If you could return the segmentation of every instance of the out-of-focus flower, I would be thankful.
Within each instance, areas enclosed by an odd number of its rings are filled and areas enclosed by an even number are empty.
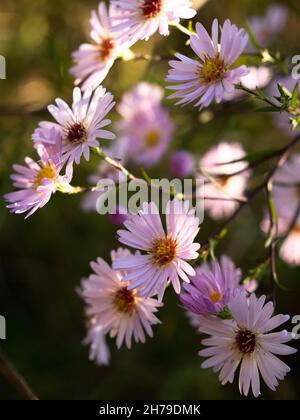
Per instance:
[[[71,73],[76,79],[75,83],[79,84],[83,82],[82,86],[82,90],[93,89],[97,88],[106,77],[117,58],[123,55],[126,50],[132,45],[120,39],[121,33],[111,31],[115,22],[114,18],[120,18],[120,13],[112,5],[108,9],[104,2],[100,2],[98,11],[92,11],[90,21],[90,25],[91,29],[90,36],[93,42],[92,44],[82,44],[77,51],[73,52],[73,58],[75,62],[75,66],[70,69]]]
[[[97,324],[96,318],[92,318],[89,322],[88,327],[88,331],[86,339],[84,340],[84,344],[90,346],[90,352],[89,357],[91,361],[95,361],[96,364],[100,366],[105,366],[109,365],[110,361],[110,352],[107,344],[105,335],[101,326]]]
[[[257,41],[260,46],[265,48],[278,36],[282,33],[287,22],[288,14],[288,10],[286,6],[278,4],[276,4],[268,7],[265,15],[261,17],[259,16],[253,16],[249,21],[249,25],[254,34]],[[249,47],[253,48],[252,43]]]
[[[254,90],[258,88],[262,89],[266,87],[270,82],[272,78],[272,70],[267,67],[261,66],[259,67],[248,67],[249,73],[241,78],[240,81],[243,86],[251,90]],[[246,93],[241,90],[237,90],[237,89],[230,93],[225,93],[224,100],[229,101],[236,100],[242,98]]]
[[[184,284],[185,292],[181,293],[180,298],[186,310],[198,315],[218,314],[223,311],[228,304],[235,290],[238,286],[241,278],[241,270],[237,269],[231,259],[226,256],[221,256],[220,263],[214,260],[211,264],[205,263],[200,266],[196,269],[196,276],[192,277],[191,284]]]
[[[204,205],[206,210],[213,219],[217,220],[232,214],[238,205],[238,203],[231,199],[239,199],[243,196],[250,173],[247,169],[248,163],[243,161],[227,164],[225,163],[242,159],[246,154],[240,143],[230,143],[222,142],[213,148],[204,155],[200,162],[200,167],[204,173],[214,178],[209,182],[205,176],[199,175],[199,179],[203,179],[207,181],[204,191]],[[209,198],[215,198],[211,201]],[[222,200],[215,200],[219,198]]]
[[[168,88],[177,91],[168,98],[179,98],[177,105],[192,103],[196,101],[195,106],[202,108],[210,105],[214,98],[218,104],[223,100],[225,93],[232,93],[234,90],[234,84],[238,83],[243,76],[247,75],[248,70],[244,65],[233,69],[232,66],[243,52],[248,41],[248,36],[243,29],[239,29],[227,19],[221,29],[221,38],[219,42],[219,27],[218,20],[215,19],[212,26],[212,39],[209,35],[201,23],[197,23],[196,28],[197,34],[191,36],[191,46],[193,50],[200,59],[200,61],[195,60],[180,54],[175,55],[180,61],[169,61],[170,68],[166,81],[176,83]]]
[[[191,19],[196,15],[196,11],[192,7],[192,1],[188,0],[112,0],[112,5],[118,7],[122,13],[121,22],[115,26],[115,30],[120,31],[124,31],[124,38],[129,39],[135,42],[143,39],[147,40],[158,31],[163,36],[169,35],[169,25],[179,23],[181,19]]]
[[[258,283],[257,280],[253,279],[249,279],[245,281],[244,281],[242,285],[243,288],[246,292],[250,294],[256,291],[258,287]]]
[[[145,298],[138,296],[136,290],[128,288],[129,283],[123,281],[127,273],[113,270],[104,260],[100,258],[90,264],[94,272],[88,279],[82,282],[82,289],[80,293],[87,305],[86,312],[87,316],[93,320],[92,328],[94,335],[97,330],[104,335],[109,334],[112,338],[116,337],[116,344],[119,349],[125,341],[127,347],[131,348],[132,340],[134,337],[135,342],[145,342],[146,337],[145,332],[152,337],[153,335],[152,326],[161,323],[155,315],[154,315],[162,305],[156,299],[150,298]],[[124,257],[131,255],[129,251],[121,248],[111,253],[112,262],[117,258]],[[102,340],[101,335],[98,339]]]
[[[190,153],[184,150],[179,150],[181,151],[174,151],[170,156],[170,171],[172,175],[176,177],[183,178],[188,176],[192,174],[195,170],[195,157]]]
[[[144,203],[143,210],[136,215],[131,215],[124,225],[127,230],[119,230],[118,233],[120,242],[133,248],[145,251],[144,255],[130,255],[117,259],[114,264],[114,269],[121,269],[130,270],[130,273],[123,279],[132,281],[129,289],[137,288],[139,295],[148,297],[156,293],[161,301],[166,287],[170,281],[178,295],[181,290],[180,278],[186,282],[190,282],[189,276],[195,276],[195,271],[187,261],[197,258],[200,245],[194,241],[199,231],[199,219],[195,217],[195,210],[189,210],[189,202],[182,202],[176,199],[169,202],[166,209],[166,218],[167,232],[164,230],[158,209],[154,203]]]
[[[272,197],[274,201],[278,216],[278,235],[282,237],[287,236],[282,245],[280,252],[281,258],[289,264],[294,265],[300,265],[300,155],[295,152],[284,165],[277,170],[273,178]],[[264,232],[268,232],[270,223],[267,211],[262,224],[262,229]]]
[[[290,318],[286,315],[279,315],[273,316],[274,306],[272,302],[265,303],[265,295],[258,299],[253,293],[248,300],[244,293],[237,292],[230,302],[228,307],[234,320],[221,320],[215,316],[202,317],[200,331],[212,336],[201,341],[207,348],[199,352],[200,356],[209,358],[202,364],[203,368],[213,368],[215,372],[220,372],[219,377],[221,384],[233,383],[235,373],[240,363],[239,386],[241,394],[247,396],[251,386],[254,397],[260,396],[260,375],[266,384],[271,390],[275,390],[279,380],[283,379],[291,369],[275,355],[287,355],[295,353],[295,349],[284,344],[292,339],[292,334],[284,330],[279,332],[271,332]]]
[[[75,88],[73,92],[73,104],[71,109],[67,103],[60,99],[56,99],[56,106],[51,105],[47,108],[57,123],[47,122],[45,121],[40,123],[39,128],[34,134],[33,139],[41,143],[49,144],[48,133],[50,129],[55,128],[61,131],[63,139],[62,158],[71,165],[74,163],[79,164],[82,156],[88,161],[90,157],[90,148],[99,146],[98,138],[109,139],[114,139],[115,135],[112,132],[102,129],[111,123],[110,119],[105,119],[105,117],[115,105],[113,101],[113,96],[100,86],[95,92],[87,91],[82,94],[80,88]],[[45,138],[43,142],[43,134]]]
[[[54,127],[50,132],[52,144],[37,144],[36,147],[40,159],[37,163],[27,156],[25,159],[26,166],[18,165],[12,165],[15,172],[11,177],[13,184],[19,191],[9,193],[4,196],[5,200],[9,203],[7,206],[12,213],[20,214],[27,213],[26,219],[39,209],[46,205],[49,201],[51,197],[57,190],[60,184],[69,183],[72,177],[72,172],[69,170],[65,175],[61,176],[60,173],[63,167],[61,155],[62,143],[62,139],[59,132]]]
[[[118,108],[119,113],[121,114],[122,118],[118,125],[121,140],[127,147],[127,153],[132,161],[145,167],[149,167],[159,162],[166,151],[172,139],[172,135],[174,130],[174,126],[168,112],[162,105],[163,91],[159,86],[153,85],[146,83],[140,83],[131,91],[125,94]]]

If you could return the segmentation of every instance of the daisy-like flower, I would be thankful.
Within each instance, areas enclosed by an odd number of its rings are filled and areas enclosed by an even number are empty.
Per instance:
[[[249,21],[249,25],[255,36],[260,46],[266,48],[276,37],[282,33],[287,22],[288,16],[288,10],[286,6],[277,4],[275,5],[271,5],[267,10],[265,15],[261,17],[257,16],[252,17]],[[250,46],[253,49],[252,43]]]
[[[27,213],[26,219],[39,209],[46,205],[49,201],[51,197],[57,190],[60,184],[70,183],[73,173],[69,170],[65,175],[61,176],[60,173],[62,169],[61,148],[62,139],[59,132],[52,128],[51,132],[52,144],[38,144],[36,147],[40,160],[37,162],[26,156],[25,160],[26,166],[18,165],[12,165],[15,172],[11,177],[13,184],[19,191],[6,194],[3,198],[9,203],[7,207],[13,213],[20,214]]]
[[[161,302],[166,287],[170,281],[178,295],[181,290],[180,278],[186,282],[190,282],[189,276],[195,276],[195,271],[187,261],[197,258],[200,245],[194,241],[199,231],[199,219],[195,217],[195,210],[189,210],[189,202],[182,202],[176,199],[169,202],[166,209],[166,223],[167,229],[165,233],[157,207],[154,203],[144,203],[143,210],[136,215],[129,215],[127,220],[124,224],[127,230],[119,230],[118,233],[120,242],[136,249],[144,251],[144,255],[129,255],[115,260],[114,269],[123,269],[131,271],[124,279],[132,282],[128,289],[137,288],[140,296],[148,297],[157,293]]]
[[[231,68],[244,50],[248,40],[248,36],[243,29],[239,29],[227,19],[221,29],[221,38],[219,42],[219,27],[218,20],[215,19],[212,26],[212,39],[209,35],[201,23],[196,23],[196,34],[191,36],[190,40],[192,48],[201,61],[192,59],[180,54],[175,54],[179,61],[169,61],[170,68],[166,81],[176,83],[168,88],[177,91],[168,98],[180,99],[176,105],[181,105],[196,102],[195,106],[201,109],[210,105],[214,98],[218,104],[223,100],[225,93],[232,93],[234,90],[234,84],[238,83],[242,77],[248,74],[248,70],[244,65],[237,68]]]
[[[230,143],[222,142],[213,148],[204,155],[200,162],[200,169],[204,175],[198,175],[199,179],[204,179],[205,183],[204,196],[204,205],[211,218],[217,220],[230,215],[234,212],[239,204],[233,199],[242,199],[251,171],[246,170],[248,163],[243,161],[226,164],[226,163],[242,159],[246,154],[240,143]],[[205,179],[205,174],[211,177],[209,180]],[[215,199],[220,197],[220,201]],[[209,198],[215,198],[211,201]]]
[[[122,20],[115,28],[115,30],[124,31],[124,37],[131,39],[135,42],[139,40],[147,40],[158,31],[162,35],[166,36],[169,35],[169,25],[179,23],[181,19],[191,19],[196,15],[196,11],[192,7],[192,1],[188,0],[112,0],[112,5],[118,7],[122,13]]]
[[[277,170],[273,178],[272,198],[273,198],[276,208],[278,216],[278,234],[281,238],[287,236],[282,245],[280,251],[281,258],[289,264],[294,265],[300,265],[300,155],[295,152],[284,165]],[[262,223],[262,230],[267,233],[269,229],[269,218],[266,211],[265,217]]]
[[[136,86],[133,90],[125,94],[120,105],[118,106],[118,110],[122,117],[118,125],[119,133],[123,143],[127,145],[128,152],[127,153],[134,162],[145,167],[149,167],[159,162],[166,151],[172,139],[172,135],[174,130],[174,126],[168,112],[162,105],[163,91],[159,86],[142,83]]]
[[[51,128],[55,128],[61,131],[63,139],[62,158],[71,165],[74,163],[79,164],[82,156],[88,161],[90,157],[90,148],[98,147],[99,143],[98,138],[107,139],[114,139],[115,135],[112,132],[102,129],[111,123],[111,120],[105,118],[114,106],[113,96],[100,86],[94,93],[87,91],[82,94],[80,88],[75,88],[73,92],[73,104],[71,108],[61,99],[56,99],[56,105],[51,105],[47,108],[57,123],[47,122],[41,122],[38,131],[35,132],[33,139],[41,143],[49,144],[49,138],[43,139],[43,132],[45,137],[47,137],[47,133]]]
[[[128,273],[123,271],[116,271],[109,266],[103,259],[99,258],[90,264],[94,272],[88,279],[82,282],[82,289],[80,293],[87,305],[86,315],[93,320],[92,328],[99,328],[102,334],[109,334],[111,338],[116,337],[116,344],[119,349],[125,341],[127,347],[131,348],[132,340],[134,337],[135,342],[145,342],[146,334],[153,337],[152,326],[160,323],[155,314],[162,305],[156,299],[150,298],[146,299],[137,295],[137,291],[133,288],[129,288],[129,282],[123,281]],[[129,257],[131,255],[129,251],[121,248],[111,253],[112,262],[117,258]],[[102,340],[101,335],[98,339]]]
[[[288,355],[296,352],[296,350],[284,344],[292,339],[292,334],[284,330],[279,332],[271,332],[290,318],[286,315],[279,315],[273,316],[274,306],[272,302],[265,303],[265,295],[258,299],[253,293],[248,300],[244,293],[235,293],[228,306],[234,320],[221,320],[215,316],[202,317],[202,324],[200,328],[202,332],[212,336],[203,340],[202,344],[208,348],[198,352],[200,356],[209,358],[202,364],[203,368],[213,368],[215,372],[220,372],[219,379],[223,385],[229,382],[233,382],[235,373],[240,364],[239,387],[241,394],[248,396],[250,386],[255,397],[260,396],[260,375],[266,384],[271,390],[275,390],[278,385],[278,380],[282,380],[291,369],[275,355]]]
[[[124,53],[131,45],[127,42],[120,41],[120,33],[112,31],[115,16],[120,18],[120,14],[113,5],[108,8],[104,2],[100,2],[98,11],[92,11],[90,21],[90,25],[91,29],[90,36],[93,42],[92,44],[82,44],[77,51],[73,52],[73,58],[75,62],[75,66],[70,69],[71,73],[76,78],[75,83],[79,84],[83,82],[82,86],[82,90],[93,89],[97,88],[107,76],[116,59],[124,54]]]
[[[226,256],[221,256],[220,263],[214,260],[211,264],[205,263],[196,269],[196,276],[191,279],[191,284],[184,284],[185,292],[181,293],[180,299],[186,310],[198,315],[219,314],[225,309],[239,284],[241,277],[241,270],[237,269],[231,259]]]

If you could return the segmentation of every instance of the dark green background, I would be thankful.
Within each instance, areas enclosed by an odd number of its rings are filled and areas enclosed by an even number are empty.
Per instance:
[[[7,318],[7,340],[0,344],[27,379],[39,397],[43,399],[99,399],[112,398],[221,399],[240,398],[236,384],[222,387],[211,370],[202,370],[197,352],[200,348],[200,338],[189,325],[173,292],[167,294],[165,305],[159,316],[163,323],[155,329],[155,338],[134,346],[131,351],[124,349],[117,351],[111,341],[113,357],[109,368],[99,368],[88,360],[88,349],[81,345],[85,332],[84,328],[83,305],[75,291],[82,277],[89,274],[89,261],[99,256],[108,259],[110,249],[117,247],[116,230],[105,218],[94,214],[84,214],[79,208],[81,196],[71,197],[56,194],[49,204],[26,222],[21,216],[10,215],[1,200],[0,215],[0,313]],[[0,4],[0,53],[7,58],[7,80],[0,83],[0,196],[12,189],[9,179],[12,162],[21,163],[26,155],[33,156],[31,134],[40,119],[49,118],[43,110],[56,96],[71,99],[72,79],[68,74],[71,52],[87,39],[89,10],[97,6],[97,1],[87,0],[9,0]],[[165,101],[177,125],[173,148],[186,147],[199,156],[219,140],[239,140],[249,152],[282,146],[289,139],[275,127],[270,116],[253,112],[253,103],[247,102],[242,106],[229,105],[212,108],[213,120],[205,125],[198,120],[198,114],[192,107],[180,109]],[[263,239],[259,226],[263,211],[263,197],[259,198],[233,225],[230,234],[217,250],[232,256],[245,271],[254,266],[264,254]],[[124,92],[141,79],[162,84],[167,70],[167,63],[126,63],[118,62],[104,84],[119,100]],[[216,15],[223,21],[226,17],[243,26],[248,15],[262,13],[268,1],[240,0],[209,1],[199,12],[198,19],[208,26]],[[281,261],[278,266],[280,281],[289,288],[289,292],[278,292],[278,312],[299,314],[300,269],[286,267]],[[293,369],[275,394],[263,387],[263,399],[298,399],[300,395],[299,377],[300,369],[299,354],[285,359]],[[184,52],[184,36],[173,31],[171,38],[154,37],[151,42],[138,44],[135,51],[167,54],[172,47]],[[300,21],[292,13],[288,27],[276,46],[286,54],[299,54]],[[75,183],[84,185],[88,174],[98,165],[94,156],[89,164],[83,163],[77,171]],[[0,399],[17,398],[12,388],[0,378]],[[206,219],[200,233],[200,241],[204,242],[217,225]],[[167,171],[167,158],[160,167],[150,171],[150,175],[165,175]],[[268,291],[267,278],[259,290]],[[133,169],[138,175],[140,169]]]

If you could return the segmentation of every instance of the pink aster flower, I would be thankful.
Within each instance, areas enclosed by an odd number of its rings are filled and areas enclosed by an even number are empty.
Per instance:
[[[170,68],[166,81],[176,83],[168,88],[177,91],[168,98],[176,98],[180,99],[177,105],[181,105],[196,102],[195,106],[201,109],[210,105],[214,98],[218,104],[223,100],[225,93],[232,93],[234,89],[234,84],[239,83],[242,76],[247,75],[248,71],[246,67],[242,66],[235,68],[232,67],[243,51],[248,41],[248,36],[243,29],[239,29],[227,19],[221,29],[221,38],[219,41],[219,27],[218,20],[215,19],[212,26],[212,39],[209,35],[201,23],[197,23],[196,28],[197,33],[191,36],[190,42],[193,50],[200,60],[191,59],[181,54],[175,54],[179,61],[169,61]]]
[[[192,7],[192,1],[188,0],[112,0],[112,5],[118,7],[122,13],[122,22],[116,26],[115,30],[124,31],[124,37],[131,39],[135,42],[143,39],[147,40],[158,31],[163,36],[169,35],[169,25],[179,23],[181,19],[191,19],[196,15],[196,11]]]
[[[51,131],[52,144],[39,144],[36,146],[40,159],[37,163],[27,156],[25,159],[26,166],[18,165],[12,165],[15,172],[11,177],[13,184],[19,191],[6,194],[4,197],[9,204],[7,206],[12,213],[20,214],[27,213],[26,219],[39,209],[46,205],[49,201],[51,197],[57,190],[60,184],[70,183],[73,173],[69,170],[65,175],[61,176],[60,173],[62,169],[61,148],[61,138],[60,133],[53,129]]]
[[[278,235],[281,237],[286,237],[281,247],[280,254],[281,258],[289,264],[294,265],[300,265],[300,180],[300,155],[295,152],[284,165],[277,170],[273,178],[273,184],[272,195],[276,208],[278,216]],[[266,234],[269,229],[269,218],[267,212],[266,213],[262,225],[262,229]]]
[[[47,108],[57,122],[58,123],[46,122],[41,122],[38,131],[35,132],[33,139],[39,142],[49,143],[48,135],[49,129],[54,128],[61,131],[63,139],[62,158],[70,164],[79,164],[82,156],[88,161],[90,157],[90,148],[98,147],[99,143],[98,138],[107,139],[114,139],[115,135],[109,131],[102,129],[111,123],[110,119],[105,119],[105,117],[115,105],[113,101],[113,96],[100,86],[95,92],[87,91],[82,94],[80,88],[75,88],[73,92],[73,104],[71,109],[67,103],[60,99],[56,99],[56,106],[51,105]],[[45,137],[43,142],[43,136]]]
[[[204,197],[208,197],[204,202],[205,209],[213,219],[217,220],[232,214],[239,204],[231,199],[242,199],[246,188],[248,179],[250,175],[250,171],[246,170],[248,163],[243,161],[227,164],[224,163],[235,161],[243,158],[246,154],[242,146],[238,143],[230,143],[222,142],[213,148],[204,155],[200,162],[200,169],[202,168],[204,176],[199,175],[199,179],[205,179],[205,173],[210,175],[213,179],[206,182]],[[211,200],[208,198],[220,198],[220,200]]]
[[[176,177],[183,178],[188,176],[192,174],[195,170],[195,157],[190,153],[184,150],[180,150],[178,151],[174,151],[170,156],[170,171],[172,175]]]
[[[241,277],[241,270],[237,269],[231,259],[226,256],[221,256],[220,263],[214,260],[211,264],[205,263],[196,269],[196,276],[191,279],[191,284],[185,284],[184,286],[185,292],[181,293],[180,298],[186,310],[198,315],[219,314],[225,309],[239,284]]]
[[[87,305],[86,315],[93,320],[93,328],[99,328],[102,334],[109,334],[111,338],[116,337],[116,344],[119,349],[125,341],[127,347],[131,348],[132,340],[134,337],[135,342],[145,342],[146,334],[153,337],[152,326],[161,323],[155,315],[154,315],[162,305],[156,299],[150,298],[145,298],[138,296],[136,290],[128,287],[130,283],[122,280],[129,274],[125,271],[117,271],[113,269],[102,259],[98,258],[96,262],[91,262],[91,267],[94,272],[88,279],[83,281],[82,285],[82,289],[80,293]],[[112,262],[117,258],[129,257],[131,255],[129,251],[121,248],[111,253]]]
[[[73,52],[73,58],[75,62],[75,66],[71,68],[71,74],[76,77],[75,83],[80,85],[83,81],[82,90],[93,89],[97,88],[107,76],[116,59],[124,54],[124,51],[129,48],[130,44],[120,40],[120,33],[112,31],[115,17],[120,17],[120,13],[113,6],[107,7],[104,2],[100,2],[98,11],[92,11],[90,21],[90,25],[91,29],[90,36],[93,42],[92,44],[82,44],[77,51]]]
[[[286,6],[277,4],[275,4],[268,7],[265,15],[261,17],[256,15],[249,20],[249,24],[260,46],[266,48],[278,36],[282,33],[287,22],[288,16],[288,10]]]
[[[118,106],[118,110],[123,118],[119,123],[118,127],[123,143],[127,145],[128,153],[132,161],[145,167],[149,167],[159,162],[166,151],[172,139],[172,135],[174,130],[174,126],[167,110],[162,106],[163,90],[158,86],[145,83],[140,83],[131,91],[125,94],[120,105]]]
[[[121,269],[130,270],[130,273],[123,279],[132,281],[129,289],[138,288],[139,295],[148,297],[157,293],[161,302],[166,287],[170,281],[178,295],[181,291],[180,278],[186,282],[190,282],[189,276],[195,276],[195,270],[186,262],[198,257],[197,251],[201,246],[194,241],[199,231],[199,219],[195,218],[194,210],[189,210],[189,202],[182,202],[176,199],[168,203],[166,211],[166,233],[163,227],[157,207],[154,203],[144,203],[143,210],[136,215],[129,215],[129,219],[124,224],[127,230],[119,230],[118,233],[120,242],[134,248],[144,251],[144,255],[129,255],[115,260],[114,269]]]
[[[275,355],[288,355],[296,352],[296,350],[284,344],[292,339],[292,334],[284,330],[279,332],[271,332],[290,318],[286,315],[279,315],[273,316],[274,306],[272,302],[265,303],[265,295],[258,299],[253,293],[248,300],[244,293],[238,293],[230,300],[229,307],[233,320],[221,320],[215,316],[202,317],[201,331],[212,336],[203,340],[202,344],[208,348],[198,352],[200,356],[209,358],[202,364],[203,368],[213,368],[215,372],[220,372],[219,379],[223,385],[228,382],[232,383],[236,371],[240,364],[239,385],[241,394],[247,396],[251,386],[254,397],[260,396],[260,375],[268,387],[273,391],[278,385],[278,380],[282,380],[291,369]]]

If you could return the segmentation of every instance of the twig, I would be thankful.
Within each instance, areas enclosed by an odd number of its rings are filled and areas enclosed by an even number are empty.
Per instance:
[[[9,382],[13,385],[18,392],[21,397],[25,400],[38,400],[37,396],[33,392],[30,388],[26,381],[3,352],[0,349],[0,372],[7,380]]]
[[[276,172],[286,161],[289,155],[291,149],[298,143],[300,139],[300,135],[298,135],[293,138],[291,142],[286,145],[282,150],[282,152],[278,160],[273,168],[269,172],[262,183],[248,194],[248,200],[240,205],[229,218],[227,218],[215,232],[202,246],[202,251],[207,251],[209,248],[211,240],[217,240],[230,223],[235,220],[235,219],[239,214],[246,206],[248,204],[262,191],[263,191]]]

